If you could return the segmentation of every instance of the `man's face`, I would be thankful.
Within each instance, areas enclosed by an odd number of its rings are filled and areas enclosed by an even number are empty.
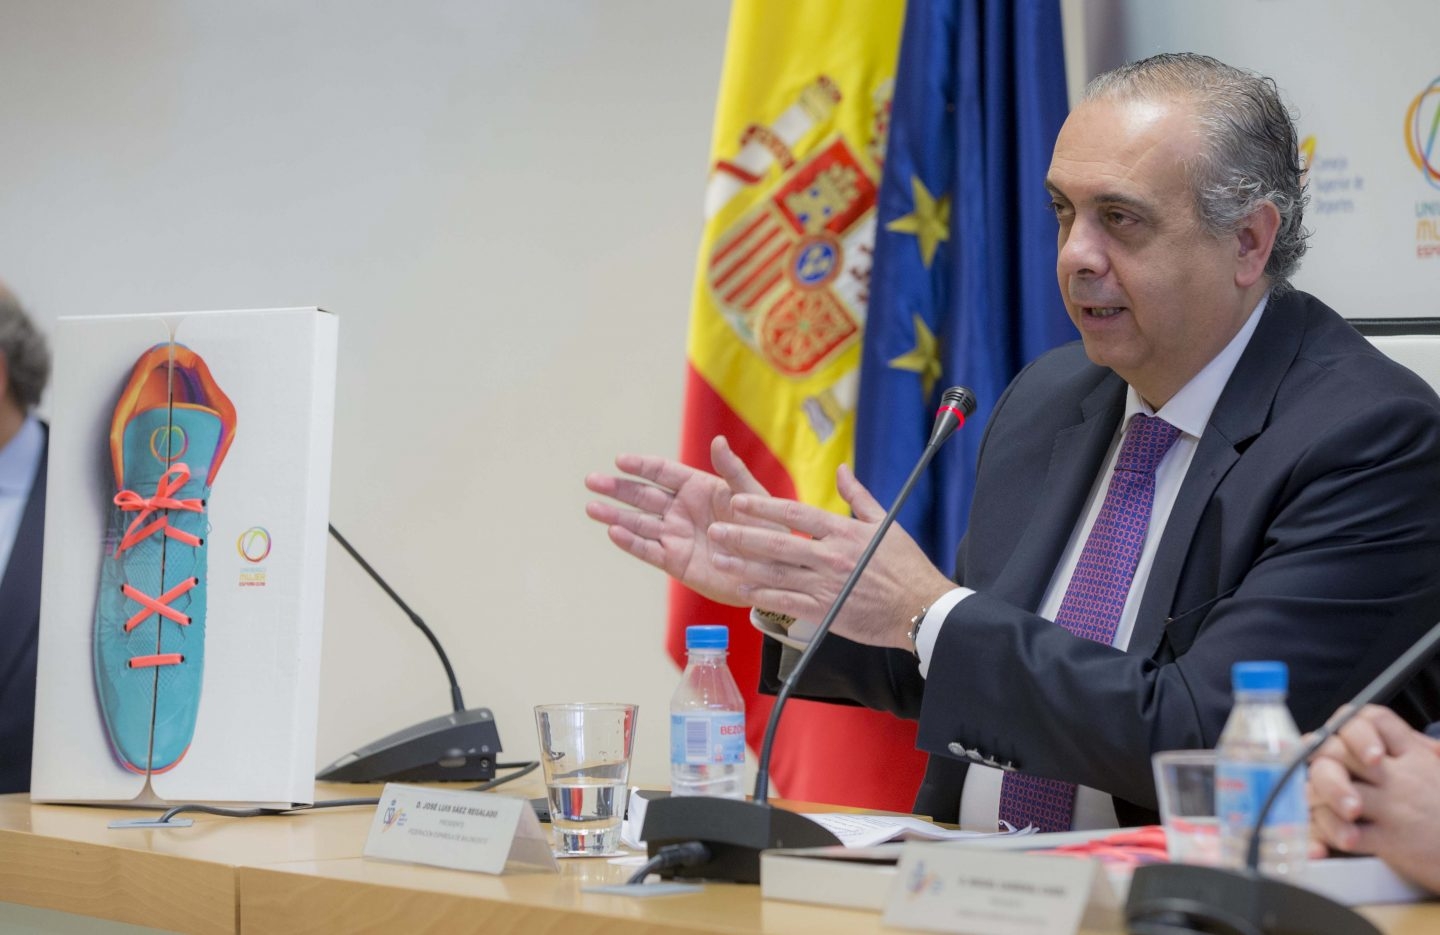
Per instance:
[[[1187,102],[1101,99],[1081,104],[1065,122],[1056,144],[1047,181],[1059,224],[1057,274],[1069,315],[1080,331],[1089,359],[1114,370],[1155,407],[1160,407],[1229,342],[1257,302],[1236,282],[1238,237],[1217,237],[1205,230],[1198,218],[1185,169],[1186,160],[1199,151],[1200,133]]]

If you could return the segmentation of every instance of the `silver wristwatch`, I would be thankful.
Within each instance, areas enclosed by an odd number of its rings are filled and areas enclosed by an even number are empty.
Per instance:
[[[931,606],[927,605],[921,608],[917,614],[910,619],[910,628],[906,635],[911,644],[912,653],[919,659],[918,648],[918,637],[925,618]]]

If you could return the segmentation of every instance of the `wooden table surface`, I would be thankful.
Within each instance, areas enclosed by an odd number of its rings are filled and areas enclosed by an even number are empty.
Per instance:
[[[146,814],[135,810],[82,806],[35,805],[23,795],[0,796],[0,901],[185,932],[204,933],[452,933],[584,933],[588,935],[671,933],[746,933],[780,935],[883,932],[879,914],[761,899],[758,886],[707,884],[700,894],[639,898],[581,892],[591,885],[623,882],[635,867],[600,858],[561,861],[561,873],[523,872],[492,876],[360,858],[373,810],[355,807],[245,820],[195,814],[190,829],[111,830],[109,821]],[[1440,904],[1368,907],[1363,911],[1384,930],[1397,935],[1440,931]],[[316,797],[323,799],[379,794],[379,786],[320,785]],[[514,795],[539,794],[538,778],[528,777],[515,784]]]
[[[296,861],[352,857],[360,852],[373,809],[347,808],[282,817],[236,819],[194,814],[191,828],[112,831],[110,821],[157,815],[154,810],[32,804],[25,794],[0,796],[0,901],[185,932],[228,933],[237,932],[238,867],[280,865]],[[336,798],[378,793],[378,786],[355,791],[349,787],[328,787],[320,796]]]

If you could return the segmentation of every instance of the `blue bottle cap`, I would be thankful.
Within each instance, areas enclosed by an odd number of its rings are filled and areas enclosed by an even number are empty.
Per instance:
[[[695,649],[708,650],[728,650],[729,632],[728,627],[721,625],[694,625],[686,627],[686,651]]]
[[[1237,662],[1232,669],[1232,684],[1234,691],[1286,691],[1288,687],[1288,668],[1284,662],[1272,661]]]

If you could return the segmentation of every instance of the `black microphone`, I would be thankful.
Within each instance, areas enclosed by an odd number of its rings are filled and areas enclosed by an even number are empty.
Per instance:
[[[463,696],[453,668],[443,647],[434,633],[423,620],[341,533],[330,523],[327,528],[332,537],[403,612],[428,640],[437,654],[445,671],[451,694],[453,709],[457,713],[465,710]]]
[[[974,412],[977,402],[974,394],[968,387],[956,386],[944,391],[936,414],[936,418],[928,445],[937,448],[955,431],[963,425],[966,418]]]
[[[365,782],[488,781],[494,778],[501,745],[491,709],[483,708],[467,709],[450,660],[433,631],[332,524],[328,532],[426,637],[438,655],[447,676],[454,713],[431,718],[385,736],[343,756],[317,772],[317,779],[338,782]]]
[[[760,852],[767,849],[837,845],[841,843],[830,831],[799,815],[768,805],[769,765],[780,714],[821,642],[830,629],[921,474],[950,435],[975,411],[975,394],[966,387],[953,387],[943,392],[931,438],[801,656],[776,695],[759,752],[753,801],[700,797],[657,798],[648,803],[642,832],[651,858],[663,847],[696,840],[709,848],[710,860],[692,866],[671,868],[662,875],[758,884]]]
[[[1263,825],[1290,777],[1332,736],[1365,706],[1391,696],[1433,656],[1440,644],[1440,622],[1435,625],[1416,643],[1376,677],[1304,744],[1274,785],[1257,814],[1243,870],[1180,864],[1156,864],[1135,869],[1125,907],[1128,930],[1137,935],[1221,932],[1248,935],[1380,935],[1379,930],[1361,915],[1319,893],[1261,874],[1258,869]]]

